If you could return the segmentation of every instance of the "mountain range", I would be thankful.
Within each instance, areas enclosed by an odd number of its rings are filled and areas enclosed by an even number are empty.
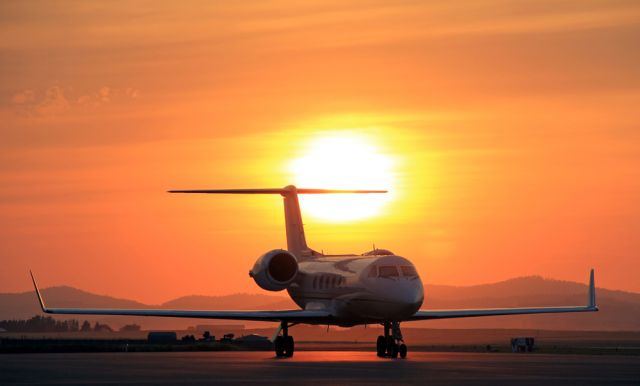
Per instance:
[[[579,283],[547,279],[537,276],[516,278],[491,284],[468,286],[425,285],[425,309],[471,308],[580,305],[587,303],[587,285]],[[530,315],[458,319],[415,322],[408,326],[442,328],[514,328],[558,330],[640,330],[640,294],[599,288],[597,292],[598,313],[541,315]],[[137,308],[235,310],[255,310],[296,309],[296,305],[284,293],[264,294],[235,294],[223,296],[209,296],[195,295],[180,297],[158,305],[150,305],[130,300],[94,294],[67,286],[44,288],[41,293],[50,307]],[[200,324],[229,324],[229,321],[193,320],[170,318],[108,317],[85,317],[78,314],[77,319],[108,323],[114,327],[136,322],[146,329],[171,328],[175,329]],[[34,291],[0,294],[0,319],[24,319],[41,314]],[[66,315],[59,319],[69,319],[74,317]],[[252,323],[240,322],[245,325],[255,327]]]

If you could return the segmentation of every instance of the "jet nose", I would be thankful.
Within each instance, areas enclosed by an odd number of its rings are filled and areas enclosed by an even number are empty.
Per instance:
[[[408,279],[402,278],[397,280],[381,279],[388,281],[378,288],[378,296],[386,301],[390,306],[390,310],[397,316],[404,317],[408,317],[414,314],[422,305],[424,298],[423,285],[419,278]]]
[[[408,304],[414,305],[419,309],[423,303],[424,297],[424,292],[422,284],[419,278],[414,278],[416,279],[406,281],[405,288],[403,288],[403,301]]]

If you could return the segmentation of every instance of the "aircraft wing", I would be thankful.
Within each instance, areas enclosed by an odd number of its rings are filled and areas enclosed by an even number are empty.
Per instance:
[[[238,320],[257,321],[273,321],[275,322],[286,321],[294,323],[299,322],[314,324],[323,324],[333,319],[330,313],[324,311],[308,310],[249,311],[225,311],[173,310],[151,309],[102,309],[80,308],[47,308],[32,273],[31,276],[38,299],[43,312],[53,314],[107,315],[144,316],[167,317],[194,318]]]
[[[557,313],[580,312],[593,312],[598,311],[595,298],[594,273],[592,268],[590,275],[590,279],[587,305],[583,306],[550,307],[528,308],[507,308],[485,309],[471,309],[449,310],[421,310],[408,319],[408,321],[455,318],[491,316],[530,314]]]

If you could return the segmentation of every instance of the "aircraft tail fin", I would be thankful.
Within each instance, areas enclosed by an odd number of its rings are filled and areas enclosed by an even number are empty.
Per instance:
[[[342,189],[320,189],[298,188],[292,185],[281,188],[253,189],[210,189],[188,190],[169,190],[170,193],[211,194],[279,194],[283,196],[285,215],[285,221],[288,251],[300,258],[319,256],[321,254],[311,249],[307,246],[301,214],[298,198],[298,194],[318,194],[347,193],[386,193],[386,190],[364,190]]]

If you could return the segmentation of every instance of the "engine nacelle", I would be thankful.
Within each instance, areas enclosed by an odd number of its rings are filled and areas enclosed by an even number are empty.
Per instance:
[[[298,274],[298,263],[296,257],[288,251],[280,249],[276,249],[266,253],[259,258],[254,265],[249,274],[261,288],[271,291],[280,291],[286,288],[294,281]]]

